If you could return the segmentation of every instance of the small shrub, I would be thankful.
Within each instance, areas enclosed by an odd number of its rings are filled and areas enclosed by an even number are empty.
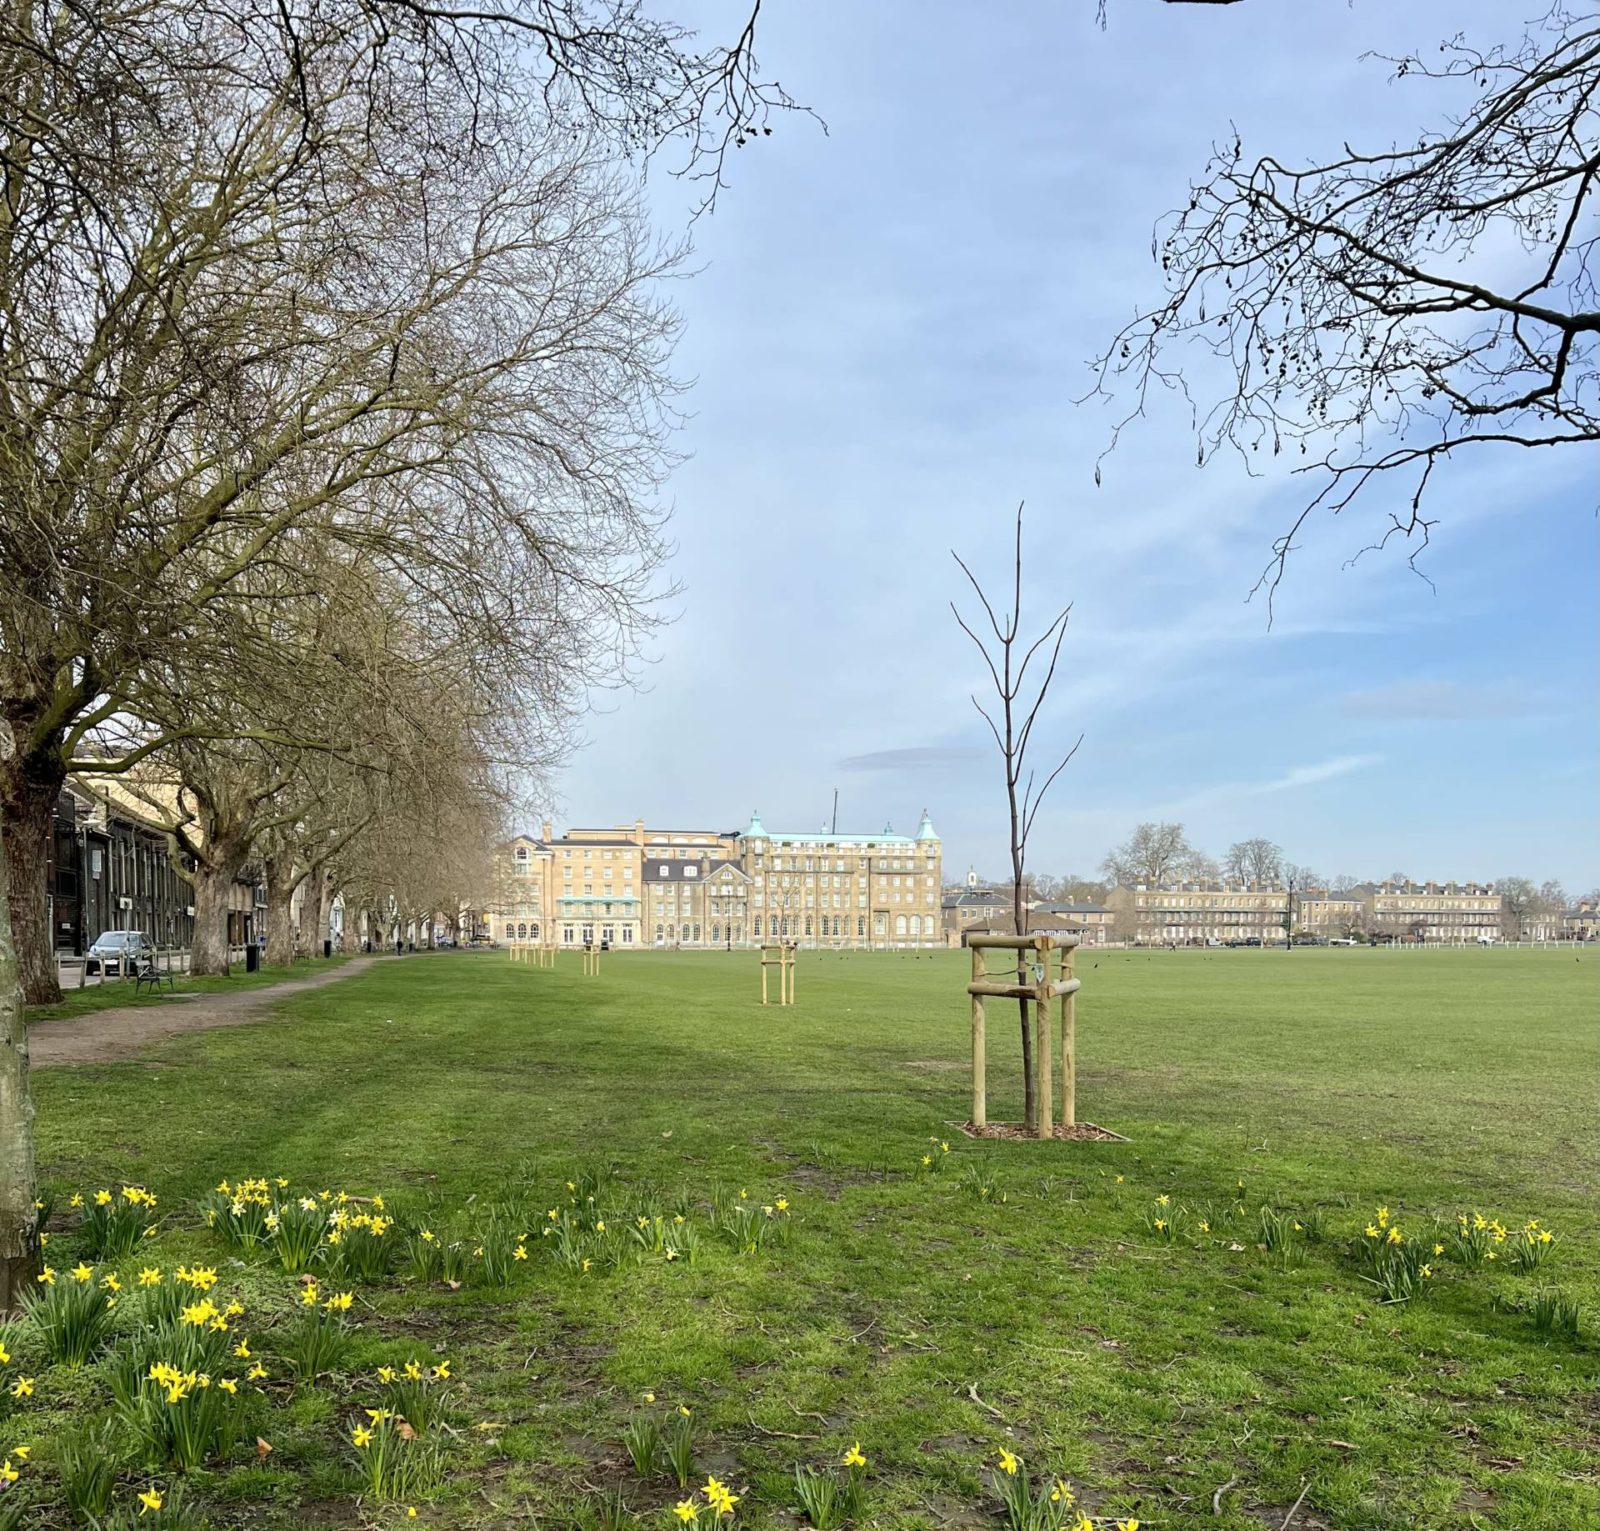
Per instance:
[[[24,1311],[41,1338],[41,1342],[53,1362],[72,1369],[82,1366],[104,1346],[113,1319],[112,1298],[94,1268],[82,1263],[62,1276],[46,1265],[34,1286],[21,1293]]]

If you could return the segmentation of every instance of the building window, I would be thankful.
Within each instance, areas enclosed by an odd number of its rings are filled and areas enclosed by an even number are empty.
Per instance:
[[[711,928],[711,944],[720,944],[721,940],[721,928],[720,924],[713,924]]]

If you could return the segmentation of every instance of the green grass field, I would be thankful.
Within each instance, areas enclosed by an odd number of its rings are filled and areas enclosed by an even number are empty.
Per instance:
[[[190,1497],[214,1526],[355,1525],[361,1454],[349,1441],[377,1364],[448,1358],[456,1379],[443,1483],[405,1523],[447,1527],[606,1525],[602,1494],[617,1490],[646,1525],[669,1526],[676,1484],[634,1474],[620,1440],[629,1420],[691,1407],[699,1465],[739,1491],[738,1526],[794,1526],[793,1467],[827,1464],[858,1439],[868,1459],[865,1523],[901,1528],[996,1524],[988,1467],[1001,1447],[1071,1481],[1090,1517],[1137,1517],[1143,1527],[1282,1526],[1362,1528],[1590,1528],[1600,1520],[1594,1117],[1596,958],[1560,952],[1355,950],[1083,954],[1078,1027],[1080,1116],[1128,1136],[1128,1144],[972,1143],[951,1126],[967,1114],[965,955],[802,955],[796,1009],[760,1008],[753,955],[634,954],[585,980],[573,955],[549,972],[481,953],[412,958],[286,1002],[283,1021],[181,1038],[148,1058],[36,1075],[42,1174],[64,1205],[68,1192],[130,1179],[159,1192],[170,1227],[148,1245],[167,1260],[206,1259],[244,1299],[260,1355],[290,1321],[294,1282],[265,1263],[236,1263],[192,1210],[219,1177],[282,1176],[300,1186],[380,1193],[403,1221],[481,1237],[491,1200],[514,1208],[532,1251],[505,1286],[388,1280],[359,1288],[355,1345],[339,1376],[292,1394],[274,1364],[248,1419],[275,1449],[198,1475]],[[1515,1232],[1532,1216],[1557,1232],[1552,1255],[1535,1274],[1441,1259],[1420,1300],[1384,1305],[1349,1251],[1380,1205],[1418,1241],[1478,1208]],[[537,1233],[599,1170],[597,1250],[637,1216],[680,1205],[705,1233],[700,1257],[566,1269]],[[54,1492],[53,1441],[107,1400],[97,1373],[50,1369],[0,1428],[0,1442],[33,1443],[34,1525],[67,1525]],[[742,1254],[709,1229],[713,1191],[728,1202],[789,1203],[789,1240]],[[991,1118],[1020,1115],[1014,1014],[991,1001]],[[1279,1207],[1320,1235],[1286,1263],[1258,1246],[1260,1207]],[[1536,1328],[1532,1294],[1552,1288],[1581,1302],[1577,1339]],[[405,1510],[367,1500],[368,1522],[394,1524]],[[65,1230],[49,1252],[63,1268],[77,1256]],[[1162,1195],[1172,1237],[1151,1229]],[[149,1477],[128,1469],[118,1503]]]

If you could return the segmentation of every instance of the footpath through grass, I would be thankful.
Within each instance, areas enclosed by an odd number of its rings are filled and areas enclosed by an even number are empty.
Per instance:
[[[346,954],[337,954],[327,959],[297,958],[290,967],[267,966],[249,974],[241,964],[228,976],[195,977],[175,972],[170,988],[164,980],[159,986],[138,987],[132,977],[113,976],[89,986],[64,988],[60,1003],[28,1007],[27,1016],[29,1024],[72,1017],[111,1008],[160,1006],[179,995],[219,995],[263,989],[311,976],[350,960]]]
[[[243,1429],[270,1441],[192,1476],[188,1502],[215,1526],[347,1525],[358,1493],[369,1519],[444,1527],[626,1525],[611,1495],[660,1528],[683,1493],[669,1471],[637,1473],[622,1443],[629,1422],[692,1418],[695,1465],[739,1494],[738,1526],[794,1526],[796,1465],[829,1466],[856,1440],[866,1456],[864,1523],[895,1528],[994,1524],[991,1465],[1004,1447],[1034,1472],[1068,1476],[1086,1513],[1159,1527],[1281,1526],[1363,1528],[1590,1528],[1599,1518],[1593,1120],[1596,958],[1569,953],[1359,951],[1084,954],[1079,1015],[1080,1115],[1128,1135],[1128,1144],[970,1143],[952,1128],[967,1113],[965,956],[802,956],[796,1009],[761,1009],[753,955],[620,954],[587,980],[572,955],[551,972],[471,953],[395,963],[286,1003],[291,1022],[184,1037],[151,1057],[37,1077],[42,1172],[58,1194],[52,1260],[62,1271],[84,1252],[67,1196],[131,1180],[159,1193],[163,1231],[117,1268],[128,1282],[142,1261],[214,1265],[269,1376],[252,1383]],[[324,1250],[323,1292],[353,1287],[349,1350],[315,1388],[288,1381],[299,1287],[269,1260],[240,1259],[193,1211],[219,1180],[259,1175],[383,1200],[408,1253],[382,1281],[349,1279],[344,1250]],[[443,1450],[404,1485],[371,1480],[372,1448],[355,1443],[380,1365],[450,1365]],[[35,1354],[36,1388],[0,1426],[0,1442],[32,1444],[33,1525],[63,1525],[55,1455],[64,1431],[111,1403],[103,1370],[45,1367]],[[1415,1301],[1383,1304],[1357,1255],[1379,1206],[1414,1248],[1447,1243]],[[990,1004],[992,1117],[1019,1114],[1014,1019]],[[1476,1268],[1451,1233],[1478,1209],[1509,1233]],[[116,1502],[173,1478],[127,1441]],[[1530,1217],[1556,1233],[1537,1271],[1516,1272],[1509,1255]],[[1579,1336],[1535,1322],[1538,1292],[1579,1302]],[[420,1230],[460,1247],[454,1288],[437,1262]]]

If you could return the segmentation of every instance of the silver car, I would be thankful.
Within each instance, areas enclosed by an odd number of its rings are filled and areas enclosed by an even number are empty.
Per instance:
[[[140,963],[154,955],[154,947],[143,932],[135,930],[104,931],[89,948],[86,957],[86,971],[90,973],[105,972],[126,975],[135,971]]]

